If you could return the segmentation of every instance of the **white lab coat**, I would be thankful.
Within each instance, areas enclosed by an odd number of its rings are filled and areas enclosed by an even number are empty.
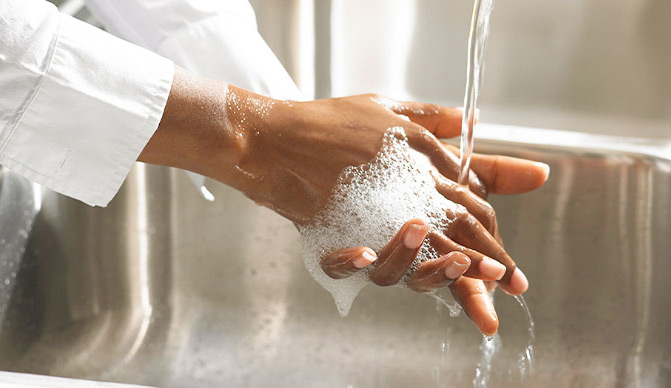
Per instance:
[[[68,16],[60,15],[54,6],[42,0],[0,0],[0,164],[44,186],[92,205],[105,206],[116,193],[134,162],[158,126],[171,85],[174,69],[171,61]],[[278,98],[301,98],[296,87],[257,32],[253,11],[246,1],[236,0],[228,2],[200,0],[89,0],[88,4],[109,30],[130,41],[172,58],[179,64],[199,73]]]
[[[254,11],[248,0],[85,0],[89,9],[110,33],[143,47],[172,60],[177,64],[197,74],[229,83],[257,93],[279,99],[301,100],[302,96],[291,78],[258,32]],[[204,186],[204,177],[194,173],[189,173],[190,178],[200,189],[206,199],[213,200],[213,196]]]
[[[172,60],[178,65],[203,76],[220,80],[256,93],[279,99],[301,99],[300,93],[290,77],[258,32],[254,10],[247,0],[86,0],[87,6],[110,33]]]
[[[60,15],[54,6],[42,0],[0,0],[0,127],[0,164],[21,175],[51,189],[93,205],[105,206],[118,190],[130,168],[157,127],[172,83],[174,67],[170,61],[68,16]]]

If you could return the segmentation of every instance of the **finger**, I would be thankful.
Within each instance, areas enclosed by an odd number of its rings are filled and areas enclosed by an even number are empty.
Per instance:
[[[493,281],[502,279],[506,271],[506,266],[491,258],[486,256],[479,252],[459,244],[442,234],[435,231],[430,231],[427,237],[429,243],[436,251],[438,255],[442,256],[454,251],[462,253],[469,257],[471,264],[468,269],[463,275],[466,276],[483,280]]]
[[[473,154],[470,167],[478,176],[490,192],[498,194],[516,194],[528,192],[536,189],[543,185],[549,177],[550,172],[550,168],[547,164],[518,158],[496,155]],[[450,145],[446,145],[453,154],[458,157],[460,154],[459,149]]]
[[[517,269],[515,263],[503,248],[496,240],[473,215],[466,213],[460,213],[446,231],[446,235],[457,243],[482,253],[494,259],[506,267],[506,272],[502,279],[499,280],[499,284],[504,291],[513,295],[517,295],[525,292],[528,288],[528,282],[521,270]]]
[[[498,283],[499,287],[505,292],[510,295],[518,295],[523,293],[528,290],[529,284],[528,280],[523,272],[517,267],[509,276],[508,271],[503,279]],[[510,278],[506,279],[507,275]]]
[[[492,206],[487,202],[473,193],[468,189],[455,182],[448,179],[437,173],[431,173],[436,183],[436,190],[447,199],[453,202],[463,205],[490,233],[493,236],[500,242],[500,237],[495,212]]]
[[[460,162],[458,157],[447,149],[444,144],[428,131],[421,127],[417,127],[407,133],[409,145],[414,149],[429,157],[431,162],[440,173],[447,178],[457,182],[459,177],[460,167]],[[476,173],[469,173],[469,189],[477,195],[486,199],[487,194],[487,190],[485,185],[481,181]]]
[[[497,333],[499,321],[491,299],[483,281],[462,276],[453,283],[450,287],[452,293],[457,302],[461,305],[466,313],[476,326],[483,334],[491,336]]]
[[[463,275],[469,267],[471,263],[470,259],[464,253],[454,251],[442,256],[437,259],[424,262],[419,267],[413,274],[408,282],[409,287],[418,292],[426,292],[445,287],[450,285],[458,278]]]
[[[485,281],[484,283],[488,292],[490,292],[490,296],[491,294],[491,292],[495,290],[497,288],[498,284],[497,282],[493,281]]]
[[[340,279],[348,277],[371,264],[378,258],[372,249],[365,247],[353,247],[332,252],[322,257],[320,264],[324,272],[330,277],[336,279]]]
[[[463,110],[456,108],[442,106],[434,104],[415,102],[394,102],[396,103],[388,105],[392,111],[398,114],[406,116],[413,122],[423,127],[439,138],[443,138],[459,136],[461,130]]]
[[[429,229],[428,225],[420,219],[412,219],[404,224],[399,231],[385,247],[383,247],[378,256],[375,267],[370,275],[371,281],[380,286],[387,286],[395,284],[402,278],[416,257]]]

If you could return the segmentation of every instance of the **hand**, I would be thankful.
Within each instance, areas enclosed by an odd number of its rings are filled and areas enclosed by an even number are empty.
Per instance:
[[[392,102],[373,95],[365,95],[300,103],[277,101],[217,82],[194,76],[178,68],[160,126],[140,156],[141,161],[184,168],[219,180],[240,190],[258,203],[272,209],[299,225],[303,225],[325,206],[343,168],[369,162],[379,150],[386,130],[390,127],[403,127],[411,147],[427,155],[436,169],[432,171],[439,191],[449,199],[463,204],[468,211],[462,214],[454,214],[455,226],[448,231],[433,231],[429,236],[434,244],[441,244],[446,257],[417,270],[419,274],[412,283],[416,289],[429,289],[436,281],[435,273],[455,262],[463,264],[466,256],[474,265],[469,265],[467,274],[488,279],[486,272],[497,266],[494,259],[505,266],[503,277],[499,277],[502,288],[511,293],[520,293],[526,290],[526,282],[500,243],[493,209],[483,199],[487,194],[486,187],[495,192],[525,191],[540,186],[547,176],[547,169],[538,164],[513,160],[509,165],[516,166],[523,162],[524,173],[518,175],[519,169],[498,169],[502,159],[474,158],[472,169],[478,173],[478,163],[483,173],[483,181],[472,173],[468,191],[454,184],[459,170],[457,157],[435,137],[455,136],[460,131],[461,111],[429,104]],[[390,248],[379,253],[389,257],[379,263],[389,263],[389,272],[375,275],[373,280],[382,284],[392,282],[401,270],[396,268],[396,256],[408,260],[408,250]],[[454,250],[462,254],[446,255]]]
[[[442,255],[439,259],[424,263],[411,276],[408,285],[417,292],[425,292],[449,286],[455,298],[483,334],[492,335],[498,330],[498,317],[488,294],[497,284],[492,281],[500,275],[501,271],[495,264],[488,261],[471,261],[469,257],[458,250],[452,250],[447,246],[439,251]],[[440,246],[432,240],[443,241],[442,237],[426,232],[426,228],[417,227],[424,224],[421,220],[409,220],[378,256],[370,248],[362,247],[345,249],[328,254],[322,260],[322,267],[327,274],[334,278],[344,278],[374,263],[375,267],[371,272],[371,278],[377,285],[388,285],[396,283],[406,271],[414,258],[416,251],[409,248],[417,247],[428,234],[434,247]],[[527,192],[542,186],[549,172],[545,165],[521,159],[506,157],[474,154],[471,166],[485,184],[489,192],[500,194],[514,194]],[[519,278],[515,280],[527,284],[526,278]],[[458,150],[448,146],[451,151],[458,154]],[[527,288],[520,285],[514,287]],[[388,253],[395,252],[394,256]]]

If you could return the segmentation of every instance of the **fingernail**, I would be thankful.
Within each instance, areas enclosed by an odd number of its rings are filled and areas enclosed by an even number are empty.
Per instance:
[[[449,280],[454,280],[461,276],[469,267],[470,263],[465,261],[460,263],[457,258],[455,261],[450,262],[447,266],[445,270],[445,275]]]
[[[506,271],[506,267],[502,264],[495,260],[485,256],[479,264],[478,268],[480,273],[485,276],[492,279],[496,280],[500,280],[504,276]]]
[[[429,229],[428,225],[412,224],[414,225],[409,226],[403,238],[404,244],[407,248],[412,249],[416,249],[420,247]]]
[[[369,265],[374,262],[377,258],[376,254],[371,250],[366,249],[362,252],[360,256],[354,259],[352,263],[353,263],[354,267],[358,269],[361,269]]]
[[[544,163],[540,162],[536,162],[535,164],[539,167],[543,169],[544,171],[545,178],[544,181],[545,183],[548,179],[550,174],[550,166]]]
[[[527,291],[529,284],[528,280],[523,272],[517,267],[511,276],[510,281],[510,286],[511,290],[517,294],[523,293]]]

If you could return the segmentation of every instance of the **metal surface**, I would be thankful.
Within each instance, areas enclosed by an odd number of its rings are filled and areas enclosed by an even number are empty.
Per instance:
[[[479,102],[483,120],[496,123],[597,133],[624,136],[668,137],[671,126],[671,52],[668,43],[671,39],[671,3],[667,0],[633,0],[621,1],[599,0],[509,0],[497,4],[493,14],[487,46],[484,80]],[[463,103],[467,46],[473,1],[437,0],[336,0],[326,2],[330,11],[315,16],[317,54],[316,61],[316,96],[325,97],[374,92],[396,99],[426,101],[458,106]],[[267,37],[288,19],[261,13],[259,17],[260,32]],[[271,44],[271,48],[284,60],[287,45]],[[276,0],[254,0],[261,6]],[[327,34],[320,33],[323,25],[328,28]]]
[[[40,208],[34,202],[37,194],[21,179],[4,171],[0,194],[4,245],[0,254],[0,369],[4,370],[142,384],[179,387],[266,386],[382,387],[433,386],[470,387],[479,359],[481,337],[466,317],[452,318],[430,298],[404,290],[369,287],[358,297],[348,318],[340,318],[329,295],[309,277],[300,258],[297,232],[288,222],[222,185],[211,184],[217,199],[213,204],[202,199],[183,173],[163,168],[138,165],[108,209],[92,208],[52,193],[45,193]],[[479,151],[504,153],[546,161],[552,166],[552,177],[545,187],[534,193],[511,197],[493,197],[507,249],[526,272],[532,284],[527,299],[536,322],[536,371],[520,385],[515,368],[507,372],[527,340],[525,318],[513,299],[500,293],[496,297],[500,315],[502,348],[494,356],[489,387],[671,387],[671,161],[641,154],[572,147],[517,145],[495,141],[479,141]]]

